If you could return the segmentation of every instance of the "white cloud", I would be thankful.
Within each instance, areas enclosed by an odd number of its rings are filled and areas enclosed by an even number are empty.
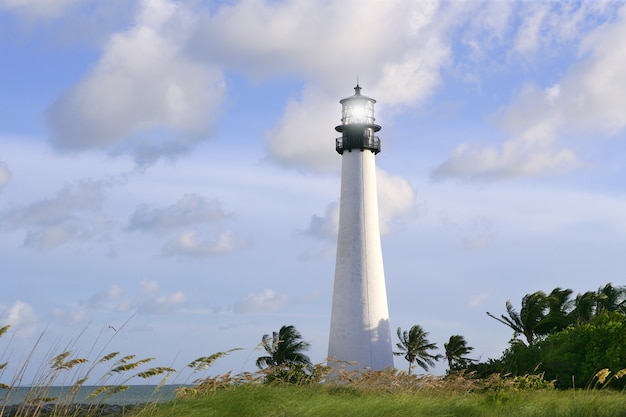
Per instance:
[[[141,292],[144,294],[152,294],[157,293],[159,289],[159,285],[157,281],[145,279],[141,281]]]
[[[407,180],[402,177],[392,175],[381,169],[377,169],[377,184],[380,228],[381,234],[385,234],[389,233],[393,222],[413,211],[416,196],[415,192]],[[302,233],[315,237],[336,242],[339,222],[339,205],[336,201],[328,205],[324,215],[312,215],[309,227]]]
[[[112,284],[106,289],[95,294],[85,302],[81,302],[79,306],[71,309],[69,313],[62,309],[56,309],[54,315],[57,317],[67,317],[73,322],[78,322],[86,320],[92,314],[99,314],[94,310],[99,310],[106,313],[115,312],[128,312],[136,310],[142,313],[153,314],[166,314],[172,312],[188,305],[188,298],[182,291],[178,291],[163,295],[159,294],[160,287],[157,281],[145,279],[140,282],[140,287],[138,293],[132,298],[121,298],[125,292],[122,287],[116,284]]]
[[[216,118],[216,111],[222,100],[225,88],[220,70],[197,63],[185,56],[184,46],[196,18],[183,4],[162,0],[145,0],[134,27],[125,32],[114,34],[107,43],[101,59],[92,71],[57,100],[47,111],[47,120],[52,131],[53,143],[60,150],[105,149],[113,153],[131,153],[138,164],[147,164],[163,156],[172,157],[194,147],[196,143],[207,138]]]
[[[10,181],[11,177],[11,173],[8,166],[5,162],[1,161],[0,162],[0,190]]]
[[[127,229],[169,235],[168,239],[162,250],[163,256],[183,256],[200,257],[217,256],[238,250],[248,246],[249,242],[239,238],[231,231],[224,231],[211,238],[203,226],[213,223],[217,223],[229,216],[224,211],[220,202],[216,199],[209,199],[196,194],[187,194],[170,207],[152,209],[147,206],[138,207],[130,219]]]
[[[27,233],[23,242],[24,246],[43,251],[49,250],[74,240],[86,240],[106,235],[107,222],[100,213],[104,199],[106,188],[110,186],[109,182],[88,180],[80,182],[74,186],[69,186],[62,189],[52,198],[40,200],[25,206],[19,206],[0,212],[0,231],[7,232],[18,230],[23,230]]]
[[[336,201],[328,205],[324,215],[322,216],[316,214],[311,217],[311,221],[309,227],[302,233],[315,237],[332,241],[336,241],[337,237],[339,220],[339,205]]]
[[[183,292],[179,291],[169,294],[151,298],[143,303],[139,308],[139,312],[149,314],[166,314],[179,309],[187,305],[188,304],[188,300],[186,296]]]
[[[516,12],[519,23],[515,29],[515,37],[511,51],[524,57],[529,58],[538,53],[553,48],[561,48],[568,42],[576,39],[591,26],[595,26],[599,20],[611,15],[615,9],[621,7],[620,2],[600,1],[589,1],[587,2],[519,2],[515,4]]]
[[[86,305],[87,308],[94,309],[99,309],[105,307],[110,307],[113,302],[117,301],[123,292],[121,287],[117,284],[113,284],[107,288],[107,289],[96,294],[89,299]]]
[[[300,98],[292,98],[287,104],[282,118],[268,134],[267,152],[270,159],[286,167],[321,172],[336,171],[338,166],[332,155],[332,133],[321,126],[331,126],[340,118],[336,98],[340,89],[359,75],[368,92],[390,108],[415,105],[426,99],[441,83],[441,71],[455,63],[450,40],[458,27],[464,27],[471,20],[470,28],[463,31],[467,45],[492,47],[493,39],[503,40],[507,35],[516,37],[516,54],[531,55],[558,42],[574,38],[610,6],[583,3],[574,5],[521,3],[507,6],[502,2],[467,3],[411,2],[404,0],[387,1],[374,7],[363,7],[359,1],[321,2],[306,0],[275,2],[248,0],[219,5],[210,13],[194,2],[186,3],[167,0],[145,0],[133,27],[110,38],[96,67],[49,108],[48,119],[58,149],[76,150],[96,148],[115,153],[131,153],[139,164],[146,164],[162,157],[173,157],[192,148],[210,135],[226,91],[222,72],[235,68],[253,78],[274,77],[289,73],[308,80]],[[542,159],[557,157],[559,167],[564,161],[558,151],[553,155],[544,152]],[[477,76],[467,72],[469,79]]]
[[[381,234],[386,234],[390,231],[392,222],[412,212],[414,207],[416,195],[415,191],[406,179],[400,176],[390,174],[381,169],[377,169],[377,183],[380,225]]]
[[[626,35],[626,4],[621,9],[617,20],[613,23],[600,26],[586,37],[581,44],[580,53],[583,60],[568,74],[564,78],[562,85],[561,106],[566,117],[575,128],[583,128],[589,131],[611,134],[623,130],[626,125],[626,115],[622,110],[626,105],[626,81],[623,76],[626,71],[626,52],[615,43],[615,39],[623,39]]]
[[[179,200],[175,204],[162,209],[152,209],[145,205],[137,208],[131,217],[128,228],[130,230],[137,230],[148,232],[165,233],[196,225],[209,223],[224,219],[227,215],[224,211],[220,202],[216,199],[209,199],[196,194],[186,194]]]
[[[375,92],[379,92],[376,98],[390,105],[404,104],[409,105],[420,102],[430,95],[441,83],[440,70],[449,63],[450,55],[449,47],[436,37],[419,43],[419,47],[407,52],[398,60],[385,64],[382,76],[378,84],[375,88]]]
[[[439,70],[449,63],[450,49],[443,39],[444,27],[439,27],[436,17],[439,8],[436,2],[387,1],[374,7],[363,7],[359,1],[321,2],[299,0],[291,2],[242,1],[222,7],[199,24],[192,48],[197,55],[219,60],[227,67],[234,67],[254,78],[280,75],[285,73],[305,77],[308,81],[299,97],[292,97],[286,105],[282,119],[267,134],[267,152],[270,159],[280,165],[305,171],[324,172],[338,171],[338,164],[333,144],[335,134],[331,127],[340,123],[340,107],[337,101],[338,94],[352,95],[350,88],[359,76],[367,94],[379,99],[388,106],[411,105],[425,100],[440,83]]]
[[[511,135],[501,146],[481,146],[465,143],[457,147],[448,159],[434,169],[432,173],[432,179],[445,179],[457,177],[472,179],[490,179],[524,177],[564,172],[584,165],[584,161],[574,151],[560,144],[571,136],[587,135],[593,137],[621,132],[626,126],[626,115],[620,109],[626,107],[626,81],[622,75],[626,70],[626,51],[616,47],[613,41],[626,36],[626,6],[622,6],[616,19],[585,34],[580,43],[580,59],[559,82],[545,88],[529,85],[524,87],[517,98],[501,115],[500,126]],[[550,5],[536,5],[526,28],[534,33],[545,19],[550,19],[550,39],[572,37],[567,33],[561,33],[556,29],[562,18],[555,15],[553,10],[547,15]],[[582,18],[581,9],[567,9],[567,13],[576,15],[577,25],[583,26],[588,21]],[[526,46],[527,51],[536,50],[536,46]],[[584,6],[582,9],[597,12],[594,8]]]
[[[234,312],[239,314],[258,313],[276,312],[282,309],[289,299],[289,297],[283,294],[279,294],[271,289],[265,289],[259,293],[251,293],[246,297],[235,304],[234,308]]]
[[[551,87],[548,87],[545,91],[545,99],[549,104],[554,105],[559,98],[561,94],[561,88],[559,84],[556,84]]]
[[[18,300],[12,306],[8,307],[0,305],[0,319],[4,325],[10,325],[15,328],[17,336],[23,338],[27,338],[33,335],[37,330],[38,317],[33,308],[28,304]]]
[[[206,226],[212,223],[217,223],[229,217],[218,200],[206,198],[196,194],[186,194],[173,205],[161,209],[142,206],[137,208],[131,217],[127,229],[167,235],[167,241],[163,247],[162,252],[163,256],[188,256],[200,258],[221,255],[241,249],[248,246],[249,242],[236,236],[234,232],[228,230],[217,233],[208,231]]]
[[[378,63],[386,61],[398,54],[402,55],[418,36],[419,30],[429,23],[436,7],[436,2],[385,1],[373,7],[364,7],[359,0],[351,0],[339,2],[300,0],[288,2],[275,2],[252,0],[246,0],[224,5],[213,14],[204,16],[204,20],[197,27],[194,47],[199,55],[216,58],[254,77],[260,77],[284,74],[301,74],[327,86],[342,87],[341,77],[349,76],[351,81],[359,74],[373,80],[380,77]]]
[[[492,43],[491,38],[500,39],[504,38],[507,30],[510,26],[510,20],[513,15],[515,4],[512,2],[488,1],[481,4],[477,4],[477,8],[471,11],[473,18],[468,19],[472,31],[475,37],[479,34],[487,39],[482,40],[487,42],[490,47]]]
[[[542,30],[551,5],[548,3],[539,2],[537,3],[531,3],[528,15],[524,16],[522,23],[518,31],[516,41],[514,45],[514,50],[518,53],[524,55],[534,54],[542,44]]]
[[[335,150],[334,141],[339,134],[333,131],[331,127],[340,124],[341,108],[336,98],[330,98],[313,88],[306,88],[301,100],[290,99],[277,126],[267,133],[266,151],[270,159],[279,165],[304,171],[323,172],[336,172],[340,166],[340,159]]]
[[[482,148],[464,143],[455,149],[449,159],[435,168],[430,177],[435,180],[443,180],[458,177],[473,180],[487,180],[542,175],[548,173],[559,173],[580,165],[580,162],[572,150],[566,149],[553,149],[550,145],[537,144],[534,138],[522,138],[506,141],[500,150],[495,147],[488,147]]]
[[[159,294],[159,285],[157,281],[144,279],[140,283],[140,288],[136,296],[129,299],[121,299],[125,291],[120,286],[114,283],[106,289],[97,293],[91,297],[85,302],[81,302],[80,306],[72,308],[69,313],[62,309],[56,309],[53,316],[61,318],[67,317],[73,322],[79,322],[84,321],[92,314],[99,314],[93,310],[100,310],[108,315],[111,312],[128,312],[136,309],[139,313],[152,314],[166,314],[177,310],[188,305],[188,298],[183,291],[177,291],[166,294]]]
[[[162,254],[165,256],[186,256],[198,258],[203,258],[223,255],[248,247],[250,243],[246,240],[239,238],[232,231],[228,230],[221,233],[214,239],[202,238],[196,231],[186,231],[174,238],[168,241],[163,248]]]
[[[67,320],[71,323],[79,323],[87,321],[90,317],[90,314],[86,306],[81,305],[70,309],[66,310],[62,308],[55,308],[51,311],[50,315],[55,319],[60,319]]]

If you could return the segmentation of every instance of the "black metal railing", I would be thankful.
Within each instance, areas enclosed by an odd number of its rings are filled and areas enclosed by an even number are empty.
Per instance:
[[[379,137],[369,133],[367,131],[360,134],[348,134],[346,131],[343,136],[336,139],[336,150],[339,154],[343,154],[344,150],[351,151],[354,149],[358,149],[362,151],[366,149],[371,151],[376,154],[380,152],[381,148]]]

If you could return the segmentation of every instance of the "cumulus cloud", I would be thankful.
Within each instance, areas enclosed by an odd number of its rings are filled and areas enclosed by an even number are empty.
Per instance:
[[[120,285],[114,284],[103,290],[96,293],[85,301],[80,302],[79,305],[73,307],[66,310],[61,308],[53,309],[52,316],[58,318],[66,318],[73,322],[78,322],[87,320],[94,311],[97,310],[108,312],[127,312],[135,310],[141,313],[148,314],[166,314],[177,310],[188,305],[188,297],[181,291],[175,291],[170,293],[162,294],[158,282],[154,280],[143,279],[140,283],[139,289],[134,296],[122,298],[126,292]]]
[[[377,181],[380,227],[381,234],[385,234],[390,231],[392,222],[412,212],[415,203],[416,195],[415,191],[406,179],[400,176],[390,174],[381,169],[377,169]]]
[[[420,102],[430,95],[441,82],[440,70],[449,64],[450,51],[448,46],[440,39],[434,37],[419,43],[420,47],[404,54],[399,60],[390,62],[384,65],[384,70],[379,81],[375,87],[375,92],[379,91],[376,97],[387,104],[396,105],[410,105]]]
[[[580,165],[580,161],[571,149],[552,149],[551,140],[544,144],[537,144],[535,140],[529,140],[524,137],[506,141],[500,150],[496,146],[482,147],[466,143],[459,145],[452,153],[449,159],[437,166],[431,173],[431,178],[435,180],[442,180],[454,178],[462,178],[472,180],[487,180],[526,177],[565,171]]]
[[[67,320],[72,323],[78,323],[86,321],[90,318],[90,314],[88,310],[84,305],[80,305],[67,310],[60,308],[54,308],[51,313],[51,316],[56,319],[63,319]]]
[[[344,2],[315,2],[307,0],[288,2],[243,1],[219,5],[214,12],[197,12],[194,4],[167,0],[145,0],[133,27],[110,37],[95,68],[51,105],[46,114],[55,147],[62,150],[102,149],[112,153],[130,153],[139,164],[147,164],[164,156],[172,157],[190,149],[210,135],[225,93],[222,71],[234,68],[254,78],[291,73],[311,79],[300,98],[294,98],[287,104],[283,119],[267,134],[267,153],[269,158],[281,165],[299,169],[327,172],[336,170],[338,165],[333,155],[333,134],[320,126],[330,126],[340,118],[336,94],[359,75],[366,81],[369,89],[390,105],[411,104],[426,97],[439,83],[438,70],[448,61],[449,49],[440,38],[442,31],[433,27],[439,7],[436,2],[387,1],[374,7],[364,7],[356,0]]]
[[[106,307],[111,307],[112,303],[118,302],[117,301],[123,292],[121,287],[116,284],[112,284],[109,288],[96,294],[89,299],[86,304],[86,307],[92,309],[100,309]]]
[[[439,9],[437,2],[409,2],[402,0],[386,1],[374,7],[363,7],[359,1],[321,2],[299,0],[291,2],[243,1],[221,6],[215,13],[204,15],[196,28],[190,48],[198,57],[208,57],[256,78],[288,74],[295,74],[308,80],[299,97],[292,97],[287,104],[281,119],[268,133],[266,150],[269,158],[280,165],[301,170],[321,172],[337,171],[338,165],[333,155],[334,125],[339,124],[340,110],[337,98],[339,94],[352,95],[351,85],[359,75],[368,93],[390,106],[415,104],[430,95],[440,82],[439,70],[449,62],[450,49],[442,39],[444,28],[439,28],[436,16]]]
[[[216,238],[204,238],[194,231],[187,231],[183,232],[176,237],[168,241],[163,248],[162,253],[165,256],[185,256],[197,258],[202,258],[222,255],[248,247],[250,244],[247,240],[237,237],[234,232],[228,230],[220,233]]]
[[[557,147],[558,132],[564,125],[564,116],[560,103],[563,93],[563,85],[555,84],[543,89],[530,85],[525,86],[514,103],[503,113],[499,122],[504,130],[510,132],[511,136],[500,147],[493,145],[483,147],[465,142],[455,148],[448,159],[436,167],[431,174],[431,179],[440,180],[459,177],[467,179],[486,180],[542,175],[548,173],[559,173],[579,166],[581,162],[572,149]]]
[[[213,14],[206,14],[196,29],[194,48],[199,55],[216,58],[228,65],[256,77],[270,76],[287,73],[296,74],[323,81],[324,85],[340,87],[343,83],[338,79],[349,74],[349,80],[354,80],[357,69],[373,74],[380,71],[377,64],[379,59],[395,53],[410,45],[414,39],[407,39],[407,32],[413,33],[423,24],[421,17],[436,7],[434,2],[408,2],[401,0],[393,0],[378,4],[374,7],[365,7],[357,0],[337,2],[320,2],[305,0],[286,2],[254,1],[246,0],[223,5]]]
[[[69,186],[62,189],[52,198],[40,200],[24,206],[19,206],[0,212],[0,232],[25,231],[26,235],[23,241],[24,246],[43,251],[52,249],[74,240],[87,240],[106,235],[107,220],[100,213],[104,199],[106,188],[110,186],[109,182],[85,180],[80,182],[74,186]]]
[[[306,88],[301,99],[290,99],[286,106],[281,119],[277,125],[267,133],[266,150],[269,159],[279,165],[303,171],[324,172],[337,172],[340,166],[340,159],[336,153],[334,143],[335,137],[339,135],[330,127],[340,124],[341,109],[336,98],[331,98],[312,88]]]
[[[90,297],[70,306],[61,308],[59,307],[52,310],[51,315],[53,318],[60,319],[73,323],[79,323],[92,319],[94,314],[116,312],[127,312],[137,308],[137,304],[136,300],[126,299],[121,299],[124,291],[120,285],[116,284],[111,284],[105,289],[97,292]]]
[[[613,13],[613,9],[621,6],[615,2],[529,2],[516,5],[516,14],[519,21],[514,34],[512,53],[527,57],[534,55],[541,51],[546,50],[555,46],[561,47],[563,43],[575,39],[588,28],[590,21],[594,24],[599,20]]]
[[[162,157],[173,157],[187,151],[211,135],[226,91],[223,72],[234,70],[256,79],[287,75],[307,80],[302,91],[287,103],[281,120],[266,135],[267,157],[280,165],[301,170],[321,172],[337,171],[338,165],[332,154],[333,132],[322,126],[333,126],[340,119],[337,98],[358,75],[370,95],[384,103],[386,114],[393,114],[395,108],[421,104],[442,82],[441,73],[450,67],[467,70],[452,53],[451,38],[458,35],[459,28],[474,57],[484,55],[479,49],[492,46],[494,39],[513,40],[512,54],[530,55],[559,42],[575,38],[590,21],[604,16],[605,9],[618,7],[609,2],[557,3],[546,4],[493,2],[412,2],[404,0],[390,0],[372,7],[363,7],[360,1],[320,2],[305,0],[285,2],[245,0],[220,4],[210,10],[195,2],[175,2],[171,0],[143,0],[133,27],[110,37],[96,66],[49,107],[47,117],[55,146],[62,150],[103,149],[112,153],[130,153],[139,164],[147,164]],[[544,159],[556,157],[561,164],[563,156],[544,154]]]
[[[28,304],[18,300],[12,306],[8,307],[0,305],[0,319],[4,325],[10,325],[15,328],[18,337],[26,338],[32,336],[37,330],[38,317],[33,308]]]
[[[0,190],[10,181],[11,177],[11,173],[8,166],[5,162],[1,161],[0,162]]]
[[[265,289],[259,293],[251,293],[243,299],[237,302],[234,307],[234,312],[239,314],[256,313],[267,313],[276,312],[282,309],[289,299],[289,297],[283,294],[280,294],[271,289]]]
[[[541,44],[541,30],[550,8],[550,4],[541,2],[531,6],[530,11],[524,18],[517,34],[517,38],[514,45],[514,50],[519,53],[524,55],[526,54],[535,53]]]
[[[402,177],[392,175],[381,169],[377,169],[377,184],[380,230],[381,234],[385,234],[389,232],[393,222],[413,211],[416,195],[415,191],[406,179]],[[332,241],[336,240],[338,231],[339,221],[339,205],[336,201],[327,206],[326,210],[324,215],[313,215],[309,225],[303,233],[307,235]]]
[[[528,84],[499,118],[499,124],[509,137],[500,146],[465,143],[458,146],[446,161],[434,168],[430,177],[436,180],[453,178],[476,179],[496,179],[543,175],[562,172],[582,166],[584,162],[573,150],[561,144],[571,136],[579,136],[584,133],[594,136],[615,134],[626,128],[626,115],[619,110],[626,105],[626,82],[621,75],[626,71],[626,52],[614,47],[612,40],[626,36],[626,6],[622,6],[616,19],[585,34],[580,43],[580,61],[557,83],[544,87]],[[535,20],[550,20],[551,38],[568,37],[573,30],[558,32],[553,8],[554,4],[537,6]],[[582,16],[590,6],[570,9],[569,14],[576,14],[575,21],[579,28],[587,22]]]
[[[221,203],[216,199],[209,199],[196,194],[187,194],[174,204],[164,208],[151,208],[144,206],[137,208],[130,220],[127,229],[160,234],[169,236],[162,250],[163,256],[187,256],[199,258],[221,255],[241,249],[250,245],[247,240],[237,237],[233,231],[227,230],[216,233],[207,231],[205,226],[211,224],[215,225],[229,216],[223,209]]]
[[[166,314],[179,309],[187,305],[188,304],[188,300],[186,296],[183,292],[179,291],[166,295],[153,297],[144,302],[139,308],[139,312],[147,314]]]
[[[415,4],[399,1],[387,3],[381,13],[389,19],[377,17],[377,28],[385,27],[375,40],[357,30],[347,35],[353,47],[346,50],[340,40],[346,25],[343,21],[335,27],[333,17],[346,5],[317,5],[315,11],[326,8],[326,30],[322,38],[297,50],[292,45],[293,37],[280,37],[270,30],[263,33],[272,49],[266,53],[275,55],[264,71],[278,73],[280,68],[305,73],[302,62],[321,53],[314,46],[323,45],[324,57],[306,65],[316,70],[307,76],[308,81],[300,97],[291,99],[286,106],[281,120],[267,135],[267,155],[273,161],[286,167],[322,172],[339,170],[327,140],[332,133],[321,126],[332,126],[339,123],[338,91],[351,71],[361,74],[367,94],[380,100],[383,115],[392,115],[397,107],[415,106],[428,98],[442,83],[442,72],[452,67],[457,71],[463,71],[471,80],[479,76],[469,72],[466,54],[452,54],[450,37],[460,26],[465,41],[470,51],[469,60],[484,58],[487,52],[480,48],[498,48],[512,41],[514,46],[509,53],[527,57],[559,42],[576,40],[591,22],[607,13],[608,5],[580,4],[510,4],[499,2],[451,3],[422,2]],[[504,147],[461,145],[447,163],[436,169],[433,176],[439,179],[464,175],[484,178],[525,176],[564,170],[579,166],[579,162],[572,150],[560,148],[553,138],[564,123],[556,105],[563,90],[559,84],[545,88],[528,87],[520,98],[520,103],[512,105],[512,113],[519,111],[526,121],[526,129],[504,126],[510,137]],[[251,13],[252,6],[245,1],[216,14],[205,28],[224,28],[236,18],[243,18],[252,28],[260,25],[261,17],[271,12],[276,12],[276,32],[292,27],[281,19],[283,11],[297,22],[300,15],[289,9],[307,10],[312,7],[309,2],[275,3],[254,2],[258,13]],[[256,44],[247,38],[257,31],[229,36],[221,48],[229,48],[224,59],[236,61],[237,51]],[[362,56],[364,50],[377,61],[372,63]],[[254,72],[260,68],[255,65],[241,70]],[[355,63],[355,67],[344,66],[346,61]],[[523,95],[533,96],[533,88],[539,93],[531,99]],[[359,71],[358,67],[376,69]],[[332,40],[325,43],[327,33]],[[360,10],[366,14],[374,11]]]
[[[303,233],[307,235],[323,239],[334,241],[337,239],[339,220],[339,205],[336,201],[328,205],[326,209],[325,214],[321,216],[316,214],[311,217],[310,225]]]
[[[186,194],[173,205],[160,209],[152,209],[145,205],[138,207],[131,217],[128,227],[129,230],[137,230],[146,232],[165,233],[200,224],[215,222],[226,218],[227,216],[223,209],[220,201],[216,199],[211,199],[195,194]]]
[[[131,29],[113,35],[107,43],[101,58],[93,70],[49,107],[46,114],[54,146],[61,150],[105,149],[112,153],[131,153],[138,164],[146,164],[164,156],[171,157],[191,149],[210,134],[225,90],[221,72],[215,68],[197,63],[185,55],[184,47],[191,29],[195,23],[195,17],[183,4],[164,0],[145,0],[135,24]]]
[[[626,72],[626,51],[614,46],[615,39],[622,39],[626,34],[626,4],[621,9],[617,20],[613,23],[600,26],[583,40],[580,47],[580,54],[583,59],[571,72],[564,77],[559,102],[567,119],[573,123],[573,129],[582,128],[588,131],[612,134],[623,130],[626,125],[626,115],[622,110],[626,104],[626,81],[622,75]]]

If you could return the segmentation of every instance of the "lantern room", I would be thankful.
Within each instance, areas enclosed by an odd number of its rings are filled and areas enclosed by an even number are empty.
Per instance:
[[[382,128],[375,124],[374,109],[375,100],[371,98],[361,95],[361,87],[357,84],[354,95],[341,100],[342,112],[341,125],[337,126],[335,130],[342,133],[342,137],[336,139],[336,150],[340,155],[345,151],[351,152],[354,148],[363,151],[367,149],[377,154],[380,150],[380,139],[373,134]]]

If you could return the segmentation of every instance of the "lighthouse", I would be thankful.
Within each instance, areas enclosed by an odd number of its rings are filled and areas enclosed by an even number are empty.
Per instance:
[[[337,365],[341,362],[357,362],[352,368],[382,369],[393,366],[393,359],[382,251],[380,237],[376,177],[375,156],[381,151],[380,140],[375,134],[382,128],[375,123],[374,110],[375,100],[361,94],[361,87],[357,84],[354,95],[341,100],[342,110],[341,124],[334,129],[343,135],[336,139],[336,149],[342,159],[340,211],[328,355],[332,365]]]

